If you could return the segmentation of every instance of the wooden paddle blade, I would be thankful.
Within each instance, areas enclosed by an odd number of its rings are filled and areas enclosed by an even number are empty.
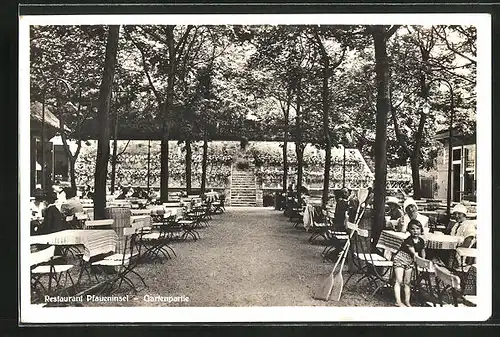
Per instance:
[[[340,300],[341,295],[343,288],[343,284],[344,282],[342,272],[340,269],[338,272],[336,272],[333,278],[333,283],[332,290],[330,296],[333,300],[338,301]]]
[[[330,273],[327,278],[323,281],[321,285],[316,291],[313,296],[313,298],[321,300],[328,301],[329,298],[331,293],[334,281],[334,277],[332,273]]]

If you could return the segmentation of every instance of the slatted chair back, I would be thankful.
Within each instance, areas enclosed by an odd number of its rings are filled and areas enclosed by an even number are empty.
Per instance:
[[[84,254],[82,257],[83,261],[89,262],[91,258],[101,255],[112,253],[116,251],[118,240],[118,236],[115,231],[111,230],[102,230],[87,236],[83,243],[85,248],[84,250]]]
[[[55,246],[48,246],[50,247],[44,249],[40,251],[34,252],[30,254],[30,267],[34,267],[42,263],[49,262],[54,255],[55,251]]]
[[[100,220],[90,220],[85,222],[84,230],[85,229],[111,229],[114,223],[114,219],[102,219]]]
[[[449,270],[444,267],[437,265],[434,266],[434,267],[436,275],[436,279],[441,282],[444,286],[447,286],[452,288],[458,291],[460,290],[460,278],[456,275],[452,274]]]
[[[419,269],[423,271],[430,272],[434,272],[434,265],[432,261],[430,260],[428,260],[417,255],[416,257],[415,255],[415,263],[417,267],[417,271]]]
[[[127,257],[131,258],[133,256],[140,256],[141,252],[140,237],[139,238],[140,232],[139,228],[142,228],[144,223],[141,221],[137,221],[139,222],[135,222],[135,226],[123,228],[123,234],[125,237],[125,242],[124,249],[122,257],[122,266],[125,266],[127,263],[126,259],[130,264],[130,260],[125,258]]]

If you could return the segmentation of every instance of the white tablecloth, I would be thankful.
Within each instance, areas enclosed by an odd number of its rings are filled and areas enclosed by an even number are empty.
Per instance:
[[[84,258],[86,258],[97,255],[116,251],[118,236],[114,230],[65,230],[57,232],[43,235],[30,236],[31,244],[69,245],[84,245],[85,249]]]
[[[426,243],[426,248],[431,249],[448,250],[452,250],[456,249],[458,245],[462,242],[462,237],[433,233],[428,233],[422,236]],[[409,236],[409,232],[398,232],[390,230],[383,230],[379,239],[377,246],[383,249],[387,249],[393,252],[397,252],[401,245],[404,240]]]

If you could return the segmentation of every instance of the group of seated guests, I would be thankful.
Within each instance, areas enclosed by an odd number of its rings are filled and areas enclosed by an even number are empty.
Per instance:
[[[387,225],[388,228],[400,231],[407,231],[411,234],[404,240],[399,249],[393,258],[393,264],[395,280],[394,287],[395,304],[398,306],[410,306],[410,298],[411,294],[410,283],[414,267],[415,256],[431,259],[434,263],[452,268],[456,267],[457,257],[453,252],[443,251],[433,253],[439,253],[434,256],[426,256],[425,242],[421,235],[428,232],[428,225],[429,221],[428,217],[418,213],[418,207],[414,200],[409,198],[403,203],[404,214],[400,215],[397,219],[399,213],[403,213],[399,209],[397,199],[389,199],[387,203],[390,203]],[[458,247],[475,247],[476,224],[466,219],[467,209],[463,204],[457,204],[452,211],[452,218],[456,221],[451,221],[445,230],[446,234],[457,236],[463,238]],[[443,262],[444,255],[448,263]],[[401,296],[401,289],[403,289],[403,299]],[[395,225],[391,220],[397,220]],[[469,264],[466,260],[464,264]]]
[[[419,213],[417,204],[413,198],[407,198],[404,202],[402,211],[399,207],[399,202],[397,198],[389,197],[387,201],[388,211],[386,214],[386,228],[402,232],[406,232],[408,229],[408,225],[411,220],[417,220],[422,226],[424,234],[429,232],[429,217]],[[470,241],[476,236],[476,223],[467,219],[467,209],[465,205],[458,203],[452,210],[451,218],[443,234],[448,234],[464,238],[463,246],[468,246],[472,243]]]
[[[145,190],[140,187],[136,187],[135,189],[129,186],[130,187],[122,187],[120,188],[117,196],[116,197],[117,200],[121,200],[130,198],[147,199],[151,199],[151,196]]]
[[[63,188],[59,186],[53,186],[52,190],[46,193],[39,189],[36,190],[34,199],[31,204],[32,218],[32,234],[47,234],[70,228],[69,224],[65,221],[67,217],[83,212],[84,210],[79,198],[77,196],[75,190],[69,187]]]

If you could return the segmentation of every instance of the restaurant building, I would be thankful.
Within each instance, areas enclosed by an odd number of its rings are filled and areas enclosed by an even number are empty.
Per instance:
[[[451,137],[452,153],[451,178],[451,198],[452,202],[459,202],[463,200],[476,201],[476,134],[469,135],[465,135],[458,131],[454,130]],[[436,198],[446,200],[447,196],[449,147],[450,137],[449,130],[445,129],[437,132],[434,139],[443,144],[438,153],[437,158],[437,187]]]
[[[57,180],[68,180],[68,159],[64,151],[62,144],[57,136],[60,127],[59,119],[54,115],[52,106],[44,106],[39,102],[32,102],[30,106],[30,186],[32,194],[37,186],[44,188],[49,184]]]

